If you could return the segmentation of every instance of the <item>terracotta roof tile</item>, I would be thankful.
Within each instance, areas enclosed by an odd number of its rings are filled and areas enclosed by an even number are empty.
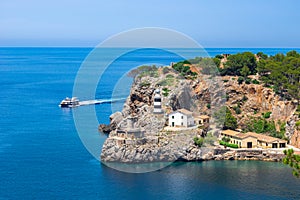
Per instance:
[[[262,141],[271,143],[275,141],[283,142],[287,142],[286,141],[281,139],[265,135],[252,132],[249,132],[245,134],[251,135],[257,138],[257,139]]]
[[[231,130],[227,129],[229,130],[223,130],[222,133],[227,135],[234,136],[240,133],[240,132],[235,131]]]

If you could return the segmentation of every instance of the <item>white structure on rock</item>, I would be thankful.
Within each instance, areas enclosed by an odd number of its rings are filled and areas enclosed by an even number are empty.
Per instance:
[[[160,93],[160,90],[158,89],[155,90],[154,103],[154,109],[153,113],[155,114],[159,114],[163,113],[162,108],[162,101]]]
[[[194,120],[193,113],[191,111],[184,109],[179,109],[169,114],[169,127],[190,127],[196,125],[194,124]]]

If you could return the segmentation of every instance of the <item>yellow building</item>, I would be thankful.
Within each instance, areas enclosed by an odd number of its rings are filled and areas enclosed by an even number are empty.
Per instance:
[[[285,148],[287,144],[287,141],[277,138],[276,138],[269,136],[264,135],[255,133],[253,132],[249,132],[246,134],[253,136],[257,138],[258,142],[258,146],[262,147],[263,148]]]
[[[287,144],[287,141],[269,136],[264,135],[251,132],[245,133],[243,133],[231,130],[224,130],[220,133],[222,137],[226,137],[230,139],[229,143],[233,144],[237,144],[240,148],[285,148]]]
[[[206,115],[201,115],[197,116],[194,116],[194,118],[195,124],[200,125],[208,124],[209,123],[209,119],[210,117]]]

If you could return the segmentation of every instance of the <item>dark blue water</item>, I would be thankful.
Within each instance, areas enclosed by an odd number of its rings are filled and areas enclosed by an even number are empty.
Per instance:
[[[279,163],[240,161],[216,161],[197,163],[177,163],[158,171],[142,174],[133,174],[116,171],[103,165],[86,150],[77,133],[73,118],[73,112],[88,110],[94,106],[82,107],[72,110],[59,108],[58,103],[66,96],[72,96],[73,83],[81,64],[91,49],[85,48],[0,48],[0,107],[0,199],[155,199],[159,198],[164,199],[300,199],[300,182],[291,175],[291,170]],[[166,65],[180,57],[163,54],[159,51],[153,50],[128,55],[112,64],[120,67],[112,67],[99,84],[94,97],[103,99],[112,97],[112,91],[120,76],[132,66],[136,66],[143,62],[148,63],[152,60]],[[222,53],[232,53],[249,50],[255,53],[261,51],[271,55],[280,52],[285,53],[290,49],[207,49],[211,56]],[[95,105],[99,123],[108,123],[111,112],[111,104]],[[85,131],[92,136],[100,136],[96,127],[90,127]],[[114,105],[114,109],[122,109],[122,102]],[[126,96],[126,91],[120,90],[119,96]],[[191,57],[196,56],[190,51]],[[103,141],[106,137],[100,135]],[[101,151],[101,142],[98,147]],[[109,55],[109,49],[105,52]],[[120,70],[121,65],[124,69]]]

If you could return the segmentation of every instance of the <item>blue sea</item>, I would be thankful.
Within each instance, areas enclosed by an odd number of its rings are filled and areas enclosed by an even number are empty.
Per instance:
[[[160,65],[167,65],[171,62],[179,61],[183,57],[156,49],[138,50],[119,57],[112,62],[102,75],[100,81],[89,85],[95,75],[103,71],[103,66],[118,49],[106,49],[101,52],[101,61],[97,62],[90,69],[82,72],[85,81],[77,83],[84,85],[74,92],[73,88],[78,77],[78,73],[87,62],[86,58],[90,53],[92,48],[0,48],[0,114],[0,199],[250,199],[287,199],[300,199],[300,181],[292,176],[290,168],[280,163],[252,161],[216,161],[185,163],[181,162],[173,163],[165,168],[147,173],[126,173],[110,168],[99,162],[101,148],[106,136],[98,132],[97,123],[109,123],[109,117],[112,112],[122,109],[124,101],[96,105],[84,106],[73,109],[62,109],[57,105],[67,96],[78,95],[79,100],[122,98],[127,97],[132,79],[126,76],[126,72],[133,68],[146,63],[152,63]],[[278,52],[285,53],[291,49],[252,49],[212,48],[206,49],[211,56],[223,53],[234,53],[248,51],[255,53],[261,51],[272,56]],[[199,55],[191,50],[177,49],[178,51],[191,58]],[[95,113],[95,116],[89,114]]]

